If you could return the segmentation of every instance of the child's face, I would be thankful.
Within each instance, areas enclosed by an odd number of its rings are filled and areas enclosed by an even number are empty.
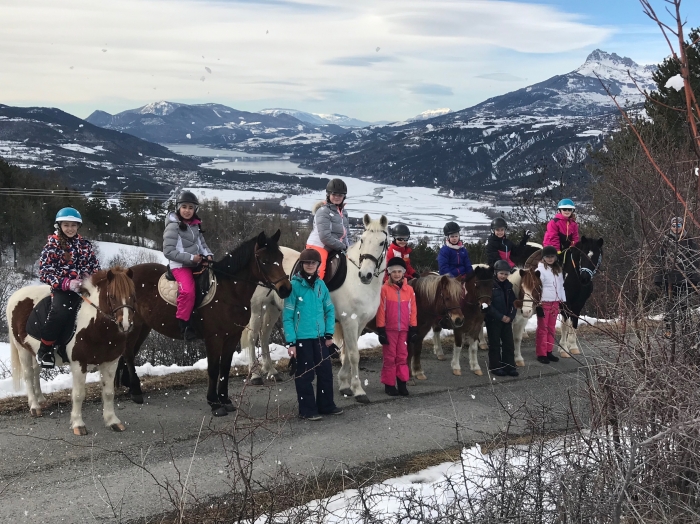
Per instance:
[[[303,264],[303,269],[307,274],[312,275],[315,273],[319,265],[319,263],[315,261],[304,261]]]
[[[405,272],[401,269],[397,269],[399,270],[394,270],[390,272],[390,277],[392,281],[392,282],[396,283],[400,282],[403,278]]]
[[[453,233],[448,236],[448,239],[451,244],[456,245],[460,240],[460,234],[458,233]]]
[[[330,202],[334,204],[334,205],[338,205],[342,204],[344,200],[346,195],[345,195],[341,193],[330,193]]]
[[[61,230],[66,237],[71,238],[77,234],[79,226],[79,222],[72,222],[62,221],[60,225]]]
[[[401,247],[405,247],[407,244],[408,240],[405,238],[404,238],[398,237],[400,238],[395,238],[395,241],[397,245]]]
[[[501,271],[497,272],[497,277],[500,282],[503,282],[508,279],[510,273],[505,271]]]
[[[561,209],[559,210],[561,214],[568,218],[569,217],[572,215],[573,211],[572,209]]]
[[[195,206],[189,203],[185,203],[180,206],[179,210],[181,215],[183,219],[188,220],[189,220],[194,216],[195,210]]]
[[[549,255],[544,257],[544,260],[547,265],[551,265],[554,264],[557,259],[557,256],[555,255]]]
[[[503,238],[505,234],[505,228],[498,228],[494,230],[495,235],[499,238]]]

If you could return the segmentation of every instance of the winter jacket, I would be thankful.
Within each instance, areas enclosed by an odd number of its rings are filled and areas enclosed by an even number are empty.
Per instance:
[[[39,261],[39,277],[41,282],[50,285],[52,289],[68,290],[69,281],[81,278],[85,275],[91,275],[101,269],[91,243],[78,234],[71,238],[60,237],[58,232],[48,237],[48,241],[41,253]],[[62,247],[62,242],[66,249]]]
[[[558,251],[562,251],[579,242],[579,232],[578,225],[573,215],[567,219],[562,213],[557,213],[553,219],[549,221],[543,241],[543,246],[549,245],[555,247]]]
[[[550,267],[545,265],[543,262],[539,262],[538,267],[542,284],[542,293],[541,302],[566,302],[566,296],[564,288],[564,281],[563,272],[560,272],[559,275],[554,275]]]
[[[163,252],[165,257],[170,261],[169,265],[171,269],[183,267],[195,267],[194,257],[199,254],[205,257],[214,255],[208,247],[201,231],[201,220],[194,218],[188,222],[180,220],[178,216],[175,212],[170,212],[165,220],[165,229],[163,237]]]
[[[417,309],[415,293],[413,289],[404,277],[400,285],[389,282],[383,284],[380,294],[380,304],[376,316],[376,324],[377,328],[385,328],[386,330],[403,331],[408,331],[409,327],[413,327],[417,326]]]
[[[695,283],[700,280],[698,273],[700,262],[700,254],[694,240],[683,235],[679,239],[674,233],[670,232],[664,238],[658,256],[657,266],[659,269],[654,276],[654,280],[658,285],[665,279],[675,283],[680,282],[688,278]]]
[[[497,260],[504,260],[508,262],[512,269],[516,264],[510,259],[513,255],[517,256],[526,244],[528,239],[528,237],[524,235],[517,246],[511,241],[505,237],[501,238],[492,233],[487,239],[486,248],[487,263],[492,268]]]
[[[473,270],[468,253],[461,241],[457,246],[453,246],[446,241],[439,251],[438,256],[439,274],[449,274],[455,277],[467,275],[471,274]]]
[[[329,251],[345,251],[349,246],[349,218],[346,210],[331,203],[319,202],[313,208],[314,215],[313,229],[307,241],[308,244],[324,248]]]
[[[501,282],[494,276],[492,291],[492,298],[490,306],[486,311],[486,318],[493,320],[502,321],[503,316],[507,316],[514,320],[516,313],[516,309],[514,303],[516,299],[513,289],[512,283],[508,280]]]
[[[410,260],[410,254],[413,250],[407,245],[404,247],[399,246],[393,241],[389,246],[386,257],[386,260],[390,260],[395,257],[401,258],[406,263],[406,273],[405,275],[408,280],[418,276],[414,268],[412,268]],[[388,272],[385,272],[384,282],[388,281]]]
[[[325,283],[319,277],[315,278],[311,286],[308,280],[298,273],[292,277],[292,290],[290,296],[285,299],[283,315],[283,329],[287,343],[294,344],[298,340],[320,338],[334,333],[335,319],[335,310]]]

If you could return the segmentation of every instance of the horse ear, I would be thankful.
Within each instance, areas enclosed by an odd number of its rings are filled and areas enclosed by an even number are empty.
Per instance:
[[[370,215],[366,214],[363,217],[363,222],[365,229],[368,227],[371,221]]]
[[[110,268],[107,273],[107,281],[111,283],[114,277],[114,274],[112,270]]]
[[[128,268],[126,272],[126,274],[131,280],[133,277],[133,272],[131,268]]]
[[[257,246],[261,248],[264,247],[267,243],[267,238],[264,231],[263,231],[258,235],[257,242]]]
[[[602,248],[604,241],[604,240],[602,237],[598,239],[597,243],[599,248]]]
[[[279,228],[276,232],[270,239],[272,242],[277,243],[281,235],[281,231]]]
[[[535,274],[539,279],[541,276],[540,270],[535,270]]]
[[[380,219],[380,226],[383,228],[381,229],[386,229],[388,225],[388,220],[386,216],[382,215]]]
[[[521,309],[523,306],[523,301],[518,299],[516,299],[513,304],[516,309]]]

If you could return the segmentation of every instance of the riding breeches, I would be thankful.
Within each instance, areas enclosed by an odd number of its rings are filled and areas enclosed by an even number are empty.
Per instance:
[[[196,296],[195,283],[191,268],[186,267],[172,269],[171,271],[175,279],[178,283],[177,308],[176,318],[181,320],[188,321],[194,308]]]
[[[53,344],[63,332],[66,325],[74,325],[81,299],[80,295],[71,291],[65,291],[58,289],[54,289],[52,294],[51,307],[47,318],[41,330],[41,337],[43,342],[49,346]]]

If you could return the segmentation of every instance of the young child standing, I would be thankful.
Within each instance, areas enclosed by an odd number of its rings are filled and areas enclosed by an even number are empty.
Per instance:
[[[570,199],[564,199],[558,202],[558,211],[554,218],[549,221],[543,241],[543,246],[553,246],[559,254],[560,253],[579,242],[579,229],[576,221],[575,208],[574,202]]]
[[[519,373],[516,369],[514,358],[514,344],[512,324],[516,314],[515,297],[512,284],[508,279],[511,271],[511,267],[506,260],[497,260],[494,265],[494,278],[491,303],[486,312],[485,322],[488,336],[489,350],[489,369],[493,375],[518,377]]]
[[[388,261],[387,268],[389,275],[388,281],[382,286],[380,294],[380,303],[376,316],[377,331],[383,351],[383,364],[381,374],[381,381],[385,386],[385,393],[391,396],[401,395],[408,396],[407,383],[409,377],[408,360],[408,345],[417,336],[417,310],[415,294],[413,289],[407,282],[405,277],[406,265],[402,258],[394,257]]]
[[[560,303],[566,301],[562,268],[558,260],[556,247],[551,246],[545,246],[542,251],[542,260],[538,266],[542,283],[542,293],[541,304],[537,310],[536,350],[537,360],[544,365],[552,362],[556,362],[560,359],[553,355],[556,321],[560,307]]]
[[[188,341],[196,339],[197,335],[190,324],[190,318],[195,304],[196,294],[193,269],[202,264],[208,264],[213,258],[213,254],[206,244],[201,227],[201,221],[197,214],[199,203],[195,195],[189,191],[182,191],[176,201],[176,211],[168,214],[165,221],[165,229],[163,239],[163,253],[168,260],[171,271],[178,284],[177,309],[176,316],[184,339]]]
[[[398,224],[389,230],[393,240],[388,249],[386,257],[389,260],[395,257],[402,259],[406,266],[406,278],[410,280],[419,276],[416,271],[412,268],[410,260],[410,254],[413,250],[407,245],[410,238],[410,230],[405,224]],[[384,282],[388,281],[389,275],[388,270],[384,278]]]
[[[465,277],[472,273],[473,269],[466,249],[460,239],[460,226],[454,222],[447,222],[443,229],[445,237],[445,242],[438,254],[439,273],[442,275],[449,274],[455,277]]]
[[[55,233],[51,235],[42,251],[39,262],[39,275],[40,281],[50,286],[52,293],[51,308],[46,321],[41,330],[41,343],[36,356],[37,362],[44,368],[51,368],[55,367],[54,345],[65,325],[74,324],[81,298],[78,293],[83,279],[101,269],[91,243],[77,233],[82,224],[81,214],[75,208],[67,207],[58,211],[55,218]]]
[[[316,249],[305,249],[300,255],[301,268],[292,278],[292,293],[285,299],[283,315],[283,328],[290,358],[296,358],[295,384],[299,405],[299,418],[314,421],[321,420],[323,414],[336,415],[342,414],[343,410],[335,405],[333,397],[333,379],[332,366],[328,348],[332,345],[335,322],[335,310],[326,285],[317,273],[322,257]],[[316,397],[314,395],[313,384],[314,374],[317,379]]]

